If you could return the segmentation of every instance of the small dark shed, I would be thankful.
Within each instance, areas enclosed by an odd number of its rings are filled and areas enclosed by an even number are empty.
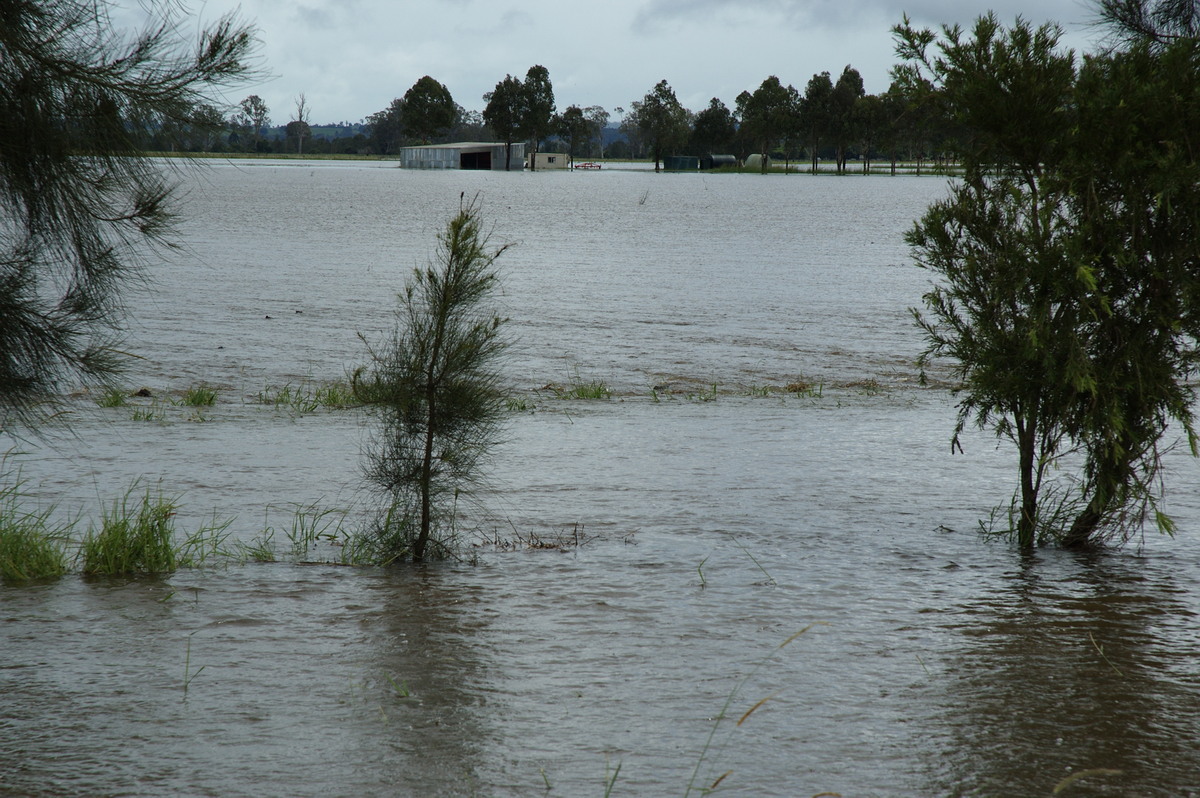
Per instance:
[[[699,167],[699,158],[692,156],[669,156],[664,158],[664,169],[667,171],[696,171]]]
[[[710,154],[700,158],[700,169],[705,170],[726,167],[736,167],[738,164],[737,156],[725,154]]]

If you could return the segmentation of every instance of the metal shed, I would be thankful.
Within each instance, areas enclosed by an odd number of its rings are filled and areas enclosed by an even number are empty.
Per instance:
[[[665,171],[695,171],[699,169],[700,159],[694,156],[666,156],[663,162]]]
[[[447,144],[418,146],[402,148],[400,152],[401,167],[408,169],[430,169],[505,170],[506,144],[493,142],[459,142]],[[520,171],[524,164],[524,143],[513,143],[511,149],[511,165],[513,170]]]

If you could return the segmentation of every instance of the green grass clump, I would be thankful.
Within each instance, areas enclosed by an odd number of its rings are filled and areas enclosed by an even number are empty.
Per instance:
[[[505,404],[508,411],[515,413],[532,411],[534,408],[532,403],[525,396],[511,396],[505,399]]]
[[[237,543],[237,556],[243,562],[271,563],[277,561],[276,549],[273,540],[275,530],[268,528],[258,537],[247,543],[241,542]]]
[[[182,544],[176,547],[176,562],[179,567],[193,568],[202,567],[212,562],[236,558],[238,552],[226,546],[232,524],[232,519],[223,521],[218,520],[214,513],[213,522],[202,526],[194,533],[186,537]]]
[[[127,396],[125,391],[114,387],[107,387],[96,400],[98,407],[107,408],[121,407],[127,405]]]
[[[180,564],[180,554],[174,543],[174,518],[176,507],[174,501],[147,491],[139,501],[133,499],[133,488],[123,498],[114,501],[111,509],[103,512],[99,531],[91,527],[83,541],[80,553],[83,574],[153,574],[174,572]]]
[[[165,420],[165,414],[162,406],[157,400],[153,400],[149,405],[139,406],[134,406],[132,410],[131,419],[136,422],[160,422]]]
[[[281,387],[270,386],[259,392],[257,399],[259,403],[289,410],[298,414],[312,413],[321,408],[336,409],[349,407],[360,403],[349,383],[339,381],[321,382],[315,386],[287,384]]]
[[[49,519],[53,508],[38,512],[27,512],[22,506],[21,482],[0,489],[0,583],[13,584],[61,576],[67,569],[65,550],[66,527],[54,527]]]
[[[352,388],[347,382],[337,381],[320,383],[314,390],[314,398],[320,406],[333,409],[349,407],[357,403]]]
[[[552,383],[546,386],[558,399],[602,400],[610,398],[612,393],[608,386],[603,381],[597,380],[586,381],[582,380],[576,375],[571,378],[570,382],[566,385]]]
[[[273,406],[277,408],[287,408],[293,412],[301,414],[314,412],[319,406],[312,393],[290,383],[280,387],[269,386],[258,394],[258,401],[263,404]]]
[[[215,405],[217,397],[217,390],[205,383],[200,384],[189,388],[184,392],[181,402],[184,405],[192,407],[205,407]]]

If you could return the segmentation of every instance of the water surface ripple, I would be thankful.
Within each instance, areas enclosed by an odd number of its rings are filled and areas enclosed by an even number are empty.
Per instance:
[[[255,163],[217,165],[187,176],[186,253],[153,271],[150,288],[132,299],[130,384],[163,398],[150,422],[77,396],[70,407],[77,437],[24,445],[10,456],[33,497],[89,519],[137,479],[180,498],[180,527],[229,518],[231,539],[247,541],[309,504],[362,515],[361,446],[370,421],[354,410],[295,413],[261,404],[264,389],[341,379],[364,355],[362,341],[389,329],[395,295],[461,197],[479,197],[496,241],[517,244],[500,262],[514,348],[506,374],[529,408],[512,415],[485,491],[463,510],[462,526],[490,537],[581,535],[588,543],[564,550],[475,548],[465,561],[385,570],[278,562],[185,570],[161,579],[65,579],[0,590],[0,795],[25,796],[460,796],[599,795],[619,765],[613,795],[683,795],[698,765],[697,789],[729,771],[720,788],[733,796],[1043,796],[1074,772],[1108,769],[1076,781],[1065,795],[1177,797],[1200,794],[1199,545],[1194,461],[1172,453],[1168,508],[1179,520],[1179,536],[1091,556],[1044,550],[1027,557],[977,536],[974,525],[1011,490],[1012,453],[985,435],[967,435],[964,454],[950,456],[953,398],[940,388],[917,387],[912,362],[921,345],[906,308],[919,302],[928,278],[908,262],[900,234],[946,186],[940,179],[666,174],[616,170],[585,174],[418,173],[371,165]],[[544,385],[602,380],[615,394],[604,401],[556,400]],[[219,388],[219,404],[199,411],[165,402],[202,380]],[[782,390],[803,381],[810,394]]]

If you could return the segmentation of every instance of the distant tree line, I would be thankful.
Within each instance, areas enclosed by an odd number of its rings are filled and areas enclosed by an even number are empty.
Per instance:
[[[290,153],[340,153],[394,155],[404,146],[472,140],[523,142],[529,152],[553,151],[579,158],[652,158],[658,163],[670,155],[730,154],[742,161],[755,152],[784,163],[806,160],[814,172],[821,161],[832,161],[842,174],[853,159],[867,172],[875,160],[916,162],[918,169],[952,151],[953,126],[919,95],[897,83],[880,95],[866,94],[861,74],[848,64],[835,80],[828,71],[812,75],[802,91],[773,75],[738,96],[731,107],[715,96],[699,113],[682,107],[668,81],[660,81],[641,98],[613,110],[621,122],[611,126],[612,113],[602,107],[572,105],[558,112],[549,73],[545,66],[533,65],[522,80],[509,74],[482,96],[483,111],[468,110],[456,102],[446,86],[428,75],[419,79],[399,98],[357,123],[311,125],[302,94],[288,123],[273,124],[268,106],[255,94],[246,98],[227,116],[211,105],[196,109],[191,126],[160,129],[147,146],[162,151]]]

